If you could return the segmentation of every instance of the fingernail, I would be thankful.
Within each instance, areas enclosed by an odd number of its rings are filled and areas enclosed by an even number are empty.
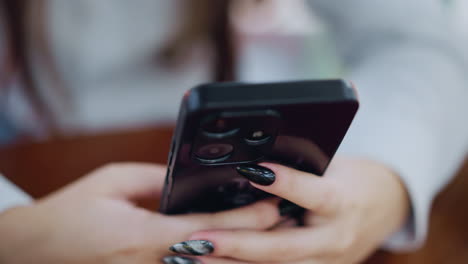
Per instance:
[[[168,264],[203,264],[198,260],[194,259],[180,256],[167,256],[162,259],[163,263]]]
[[[237,167],[236,168],[237,172],[248,179],[249,180],[255,183],[260,185],[267,186],[273,184],[276,178],[276,177],[273,171],[265,167],[263,167],[258,165],[254,165],[250,164],[252,165],[241,165]]]
[[[191,240],[187,241],[183,241],[185,242],[178,243],[170,247],[170,250],[176,253],[200,256],[209,254],[213,252],[214,250],[214,245],[210,241],[204,240]]]
[[[305,209],[300,206],[296,205],[296,204],[284,199],[279,203],[278,207],[280,212],[280,216],[290,216],[294,217],[303,215],[303,214],[305,211]]]

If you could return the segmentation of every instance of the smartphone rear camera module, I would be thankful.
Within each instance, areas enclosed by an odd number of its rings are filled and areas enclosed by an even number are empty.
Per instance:
[[[251,146],[257,146],[262,145],[267,143],[271,140],[271,136],[263,131],[264,130],[254,130],[256,131],[251,131],[245,139],[244,139],[247,144]]]
[[[219,139],[233,136],[237,134],[239,132],[240,128],[236,127],[233,123],[232,120],[222,119],[216,119],[211,121],[210,121],[202,125],[202,129],[203,133],[206,137]]]
[[[230,157],[232,153],[234,148],[232,145],[228,144],[208,144],[210,145],[206,145],[202,146],[196,150],[195,155],[198,160],[203,163],[211,164],[221,162],[226,160]]]

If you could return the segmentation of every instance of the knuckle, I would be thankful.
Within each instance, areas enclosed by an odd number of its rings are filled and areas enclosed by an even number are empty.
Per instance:
[[[110,163],[95,169],[89,173],[84,177],[83,178],[84,183],[87,183],[91,182],[98,183],[105,182],[109,175],[113,175],[117,169],[116,167],[119,166],[115,163]]]
[[[124,165],[122,163],[118,163],[114,162],[105,165],[97,169],[95,172],[99,174],[103,174],[112,173],[120,170]]]
[[[126,162],[113,162],[102,166],[102,167],[96,169],[92,174],[93,175],[97,175],[98,177],[102,177],[104,178],[112,176],[113,177],[120,177],[127,175],[129,171],[130,172],[132,167],[132,163]]]

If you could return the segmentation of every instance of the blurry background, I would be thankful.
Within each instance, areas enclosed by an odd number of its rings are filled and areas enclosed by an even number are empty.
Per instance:
[[[335,44],[328,34],[327,27],[304,0],[275,0],[199,1],[195,4],[190,1],[151,1],[123,2],[82,0],[78,1],[46,0],[34,1],[1,0],[0,21],[0,113],[0,145],[22,141],[41,140],[53,137],[62,137],[173,124],[176,117],[180,99],[185,90],[203,82],[236,80],[245,81],[272,81],[292,79],[328,78],[339,77],[346,71],[336,53]],[[445,0],[449,11],[464,38],[468,39],[468,2],[461,0]]]

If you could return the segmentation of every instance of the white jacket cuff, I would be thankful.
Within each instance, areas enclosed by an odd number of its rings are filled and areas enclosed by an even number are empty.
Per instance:
[[[26,205],[30,204],[33,200],[29,195],[24,192],[0,174],[0,213],[4,211],[13,207],[19,206]]]

